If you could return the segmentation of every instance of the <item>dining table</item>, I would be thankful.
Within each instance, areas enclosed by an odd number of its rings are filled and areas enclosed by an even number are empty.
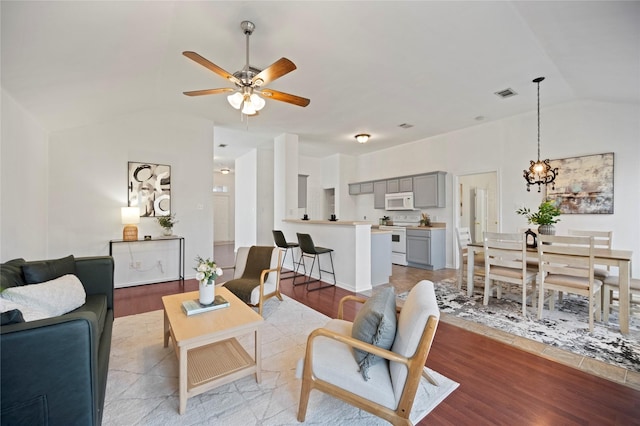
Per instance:
[[[633,252],[630,250],[626,250],[599,248],[594,248],[594,263],[600,265],[612,266],[618,268],[619,276],[619,322],[620,332],[624,334],[629,334],[630,313],[630,292],[631,270],[631,261]],[[468,252],[467,271],[467,291],[470,298],[473,294],[474,260],[475,255],[483,251],[484,247],[483,243],[474,242],[467,245]],[[527,253],[535,253],[537,259],[537,248],[527,247]]]

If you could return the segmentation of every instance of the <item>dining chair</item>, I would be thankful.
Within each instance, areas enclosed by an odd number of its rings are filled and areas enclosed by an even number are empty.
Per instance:
[[[472,241],[469,227],[460,227],[456,229],[456,234],[459,252],[459,256],[458,279],[457,288],[462,290],[462,284],[466,271],[469,251],[467,247]],[[482,252],[477,252],[474,257],[474,276],[484,276],[484,256]],[[473,282],[470,287],[473,288]],[[469,289],[468,284],[467,287]]]
[[[605,279],[602,292],[603,292],[603,302],[602,306],[603,310],[603,322],[609,322],[609,314],[614,306],[612,302],[617,301],[619,302],[618,296],[619,292],[619,276],[611,275]],[[631,311],[632,313],[636,312],[640,313],[640,279],[632,278],[630,282],[630,293],[629,298]]]
[[[602,231],[582,230],[570,229],[566,232],[571,236],[589,236],[594,238],[594,248],[612,249],[612,231]],[[596,265],[594,268],[594,278],[604,281],[610,274],[611,270],[610,266]]]
[[[555,296],[557,292],[573,293],[587,297],[588,301],[589,329],[592,333],[594,325],[594,316],[599,322],[601,318],[601,305],[600,292],[603,285],[602,281],[594,278],[594,237],[588,236],[556,236],[540,234],[538,240],[539,276],[538,319],[542,318],[546,290],[552,291],[549,301],[549,309],[554,310]]]
[[[484,248],[485,284],[483,304],[487,305],[494,288],[496,288],[500,298],[501,283],[515,284],[521,287],[522,301],[522,315],[526,316],[527,297],[530,293],[532,308],[536,308],[536,280],[537,270],[529,269],[527,265],[527,247],[524,233],[500,233],[486,232],[483,234]],[[532,291],[527,292],[529,285]]]

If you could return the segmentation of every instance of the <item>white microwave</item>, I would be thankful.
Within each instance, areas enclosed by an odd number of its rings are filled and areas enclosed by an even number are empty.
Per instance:
[[[400,210],[414,210],[414,196],[413,192],[402,192],[398,193],[391,193],[385,194],[385,210],[391,210],[389,211]]]

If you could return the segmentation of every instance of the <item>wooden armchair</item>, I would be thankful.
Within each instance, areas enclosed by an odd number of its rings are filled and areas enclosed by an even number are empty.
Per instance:
[[[353,323],[342,319],[343,305],[347,300],[363,303],[367,300],[350,295],[340,301],[338,318],[328,322],[325,327],[314,330],[308,338],[304,364],[299,407],[297,419],[302,422],[305,420],[309,396],[312,389],[319,390],[384,419],[395,425],[411,425],[409,418],[420,380],[423,375],[433,384],[438,385],[424,368],[435,334],[440,315],[435,295],[433,283],[425,280],[420,282],[411,290],[403,307],[399,312],[395,339],[390,350],[386,350],[351,337]],[[353,353],[353,348],[360,349],[388,360],[388,362],[379,362],[369,368],[369,381],[364,380]]]
[[[223,267],[222,270],[234,269],[233,279],[221,284],[250,306],[257,307],[260,315],[262,316],[264,301],[274,296],[283,301],[279,288],[281,267],[281,250],[277,247],[265,246],[238,247],[235,264],[231,267]]]

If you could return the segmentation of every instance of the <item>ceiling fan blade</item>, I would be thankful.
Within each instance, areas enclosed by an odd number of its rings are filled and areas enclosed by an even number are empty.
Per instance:
[[[303,107],[309,105],[310,101],[309,99],[277,91],[270,89],[261,89],[261,94],[266,97],[272,99],[289,103]]]
[[[294,63],[288,59],[283,57],[268,67],[252,78],[251,83],[256,86],[260,87],[265,85],[279,78],[296,69],[296,67]]]
[[[236,90],[232,88],[219,88],[217,89],[210,89],[191,91],[184,92],[183,91],[184,95],[191,96],[196,96],[207,95],[223,93],[228,92],[233,92]]]
[[[190,51],[184,51],[183,55],[205,67],[211,71],[236,84],[242,85],[242,82],[236,77],[208,60],[200,55],[194,52]]]

